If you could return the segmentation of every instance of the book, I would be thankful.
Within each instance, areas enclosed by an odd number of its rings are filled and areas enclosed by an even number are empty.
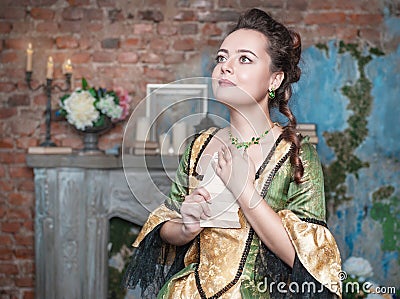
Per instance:
[[[70,147],[42,147],[38,146],[40,147],[29,147],[28,150],[28,154],[71,154],[72,152],[72,148]]]

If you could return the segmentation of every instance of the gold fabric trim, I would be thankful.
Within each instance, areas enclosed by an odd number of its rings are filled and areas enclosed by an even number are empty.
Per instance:
[[[149,215],[148,219],[144,225],[132,246],[137,247],[138,247],[141,242],[147,235],[149,233],[158,225],[162,223],[172,219],[181,218],[181,215],[177,212],[168,208],[163,204],[162,204]]]
[[[306,222],[301,220],[290,210],[283,210],[278,213],[294,247],[298,257],[303,265],[315,279],[341,298],[341,282],[339,278],[339,274],[341,270],[341,257],[335,240],[330,231],[325,227],[321,225]]]

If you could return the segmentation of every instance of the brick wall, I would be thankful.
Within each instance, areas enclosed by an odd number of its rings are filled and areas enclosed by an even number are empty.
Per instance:
[[[179,78],[206,75],[202,68],[204,57],[210,56],[211,61],[221,40],[241,11],[251,7],[264,8],[286,24],[293,26],[301,33],[305,47],[335,39],[350,42],[365,41],[381,48],[396,46],[386,40],[383,31],[384,4],[388,10],[400,11],[391,1],[367,0],[219,0],[214,1],[154,0],[145,1],[133,0],[116,1],[112,0],[0,0],[0,177],[0,298],[33,298],[35,281],[34,270],[34,196],[33,171],[26,166],[25,157],[28,146],[37,146],[45,138],[44,114],[46,98],[41,90],[34,92],[28,90],[24,80],[25,72],[25,51],[29,42],[34,46],[33,69],[34,85],[45,82],[45,68],[47,57],[51,55],[55,62],[55,83],[63,84],[61,66],[66,58],[71,58],[74,68],[74,85],[78,86],[83,75],[92,84],[109,88],[120,85],[129,90],[136,103],[144,97],[146,83],[166,83]],[[74,132],[65,121],[52,122],[52,140],[61,146],[82,147],[81,137]],[[100,143],[101,148],[106,149],[121,141],[123,123],[102,137]],[[59,93],[55,93],[52,104],[56,107]]]

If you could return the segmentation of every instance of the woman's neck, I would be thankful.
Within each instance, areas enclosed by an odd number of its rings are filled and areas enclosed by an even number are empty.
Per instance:
[[[258,137],[262,135],[266,130],[270,130],[273,126],[273,122],[271,121],[270,116],[268,111],[263,111],[262,109],[258,109],[258,111],[249,111],[249,114],[242,111],[234,110],[230,110],[230,130],[233,136],[237,137],[239,140],[246,141],[251,140],[252,137]]]

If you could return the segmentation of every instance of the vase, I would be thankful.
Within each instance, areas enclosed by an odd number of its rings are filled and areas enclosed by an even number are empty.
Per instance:
[[[108,118],[107,117],[103,125],[94,127],[88,127],[84,129],[86,130],[79,130],[79,134],[83,135],[83,142],[84,146],[82,150],[80,152],[81,155],[103,155],[104,151],[100,149],[99,150],[98,144],[99,136],[105,133],[110,130],[113,126],[112,121]]]

